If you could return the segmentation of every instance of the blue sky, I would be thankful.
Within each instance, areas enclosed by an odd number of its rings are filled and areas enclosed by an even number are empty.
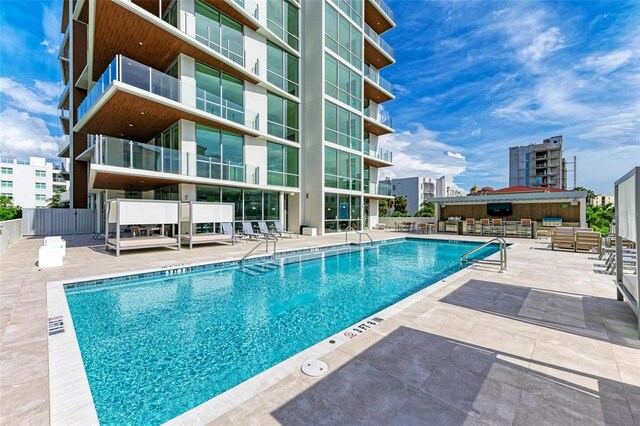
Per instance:
[[[508,185],[508,146],[541,142],[543,138],[563,134],[565,141],[565,156],[578,156],[578,185],[611,194],[613,181],[640,162],[640,31],[640,5],[633,1],[597,2],[453,1],[387,0],[395,12],[398,26],[383,36],[395,48],[397,64],[383,70],[383,75],[394,84],[397,99],[384,105],[392,115],[396,133],[383,141],[383,145],[393,151],[396,165],[384,173],[397,176],[446,176],[465,191],[473,185],[500,187]],[[0,0],[0,153],[1,157],[55,156],[61,137],[56,108],[61,86],[57,54],[61,1],[24,1]]]

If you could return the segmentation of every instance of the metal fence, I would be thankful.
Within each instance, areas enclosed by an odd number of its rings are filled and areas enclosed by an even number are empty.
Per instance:
[[[96,209],[48,209],[23,209],[22,234],[31,236],[54,235],[85,234],[96,232]]]
[[[16,241],[22,236],[22,219],[14,219],[0,222],[0,254],[3,253],[7,249]]]

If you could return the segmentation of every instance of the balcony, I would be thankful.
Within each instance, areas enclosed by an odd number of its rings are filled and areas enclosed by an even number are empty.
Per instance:
[[[365,60],[377,68],[380,69],[395,62],[394,57],[394,50],[382,37],[366,24],[364,24],[365,34]]]
[[[366,196],[376,196],[388,197],[393,198],[392,191],[392,185],[385,183],[365,183],[364,190]],[[373,197],[368,197],[371,198]]]
[[[95,175],[93,185],[94,189],[121,189],[145,191],[200,178],[249,184],[259,184],[259,167],[246,164],[238,164],[230,162],[222,162],[219,158],[206,156],[124,139],[107,136],[99,135],[91,137],[90,146],[92,164],[99,166],[109,166],[125,169],[120,171],[98,167],[92,167],[92,171]],[[145,173],[135,173],[140,170]]]
[[[395,18],[394,13],[384,0],[365,0],[365,22],[369,25],[379,34],[381,34],[395,26],[394,22]]]
[[[393,88],[390,82],[383,78],[375,68],[370,66],[365,65],[364,70],[365,79],[364,82],[364,95],[365,97],[378,103],[386,102],[394,98],[393,93]],[[372,81],[375,84],[371,84]]]
[[[75,130],[85,133],[94,133],[119,134],[127,138],[137,140],[147,140],[181,119],[185,119],[246,135],[259,136],[259,115],[214,94],[210,93],[152,68],[132,60],[121,55],[117,55],[104,72],[78,108],[78,123]]]
[[[70,138],[67,134],[64,141],[59,147],[58,157],[63,158],[68,158],[69,156]]]
[[[188,34],[160,18],[164,10],[159,10],[159,5],[168,6],[171,2],[136,0],[132,1],[95,1],[94,38],[92,57],[93,61],[89,67],[91,71],[90,80],[97,80],[101,71],[106,69],[117,53],[145,63],[157,69],[166,70],[181,53],[236,77],[257,84],[260,80],[250,69],[254,64],[244,62],[244,36],[241,42],[241,47],[236,46],[235,42],[229,44],[213,42],[214,36],[209,39],[212,43],[204,43],[196,39],[195,33]],[[217,8],[235,10],[235,3],[231,5],[222,0],[205,0]],[[241,58],[245,67],[236,62]],[[202,39],[208,38],[202,33]]]
[[[379,168],[382,167],[392,166],[393,155],[391,151],[381,148],[377,150],[370,145],[371,144],[365,142],[363,145],[363,154],[364,164],[367,165]]]
[[[391,133],[393,133],[392,123],[392,119],[388,112],[383,110],[381,111],[377,108],[370,106],[364,109],[364,131],[379,136]]]

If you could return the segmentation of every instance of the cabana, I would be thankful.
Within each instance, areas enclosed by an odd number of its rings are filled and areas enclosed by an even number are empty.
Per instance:
[[[180,250],[180,242],[178,237],[180,233],[180,201],[174,201],[133,199],[115,199],[107,202],[106,210],[105,245],[106,249],[113,248],[116,252],[116,256],[120,255],[120,250],[140,249],[162,247],[176,247]],[[178,229],[173,231],[174,237],[165,236],[165,225],[176,225]],[[131,237],[122,238],[122,226],[129,226],[132,230]],[[114,236],[108,231],[113,227],[109,225],[115,225]],[[147,236],[141,236],[141,230],[147,230]],[[159,231],[159,235],[152,235],[155,230]]]
[[[616,269],[617,299],[621,301],[625,299],[637,317],[640,334],[640,286],[638,280],[638,242],[640,242],[640,216],[638,210],[638,204],[640,200],[640,167],[636,167],[616,181],[614,186],[615,190],[616,251],[615,262],[617,262]],[[635,243],[635,267],[635,271],[628,272],[623,265],[625,254],[623,250],[623,243],[625,239]]]
[[[181,212],[181,220],[189,230],[185,234],[181,234],[181,243],[188,244],[190,249],[196,244],[219,243],[233,244],[235,241],[234,229],[235,213],[235,205],[232,203],[218,203],[189,201],[182,203]],[[230,229],[231,233],[217,233],[213,232],[195,233],[197,224],[231,223]]]

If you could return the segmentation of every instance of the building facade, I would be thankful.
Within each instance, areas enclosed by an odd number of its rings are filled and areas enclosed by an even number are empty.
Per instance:
[[[509,186],[547,187],[561,189],[566,189],[567,185],[566,178],[566,163],[563,157],[563,140],[562,136],[556,136],[543,140],[542,144],[532,144],[525,146],[509,147]]]
[[[378,199],[391,198],[389,189],[378,183],[378,168],[392,166],[392,153],[378,148],[378,137],[393,132],[389,116],[380,109],[380,104],[393,98],[392,85],[379,75],[379,70],[393,63],[393,50],[379,35],[395,26],[390,8],[381,0],[306,0],[301,2],[280,0],[63,1],[61,60],[65,90],[60,100],[61,122],[70,139],[59,154],[70,159],[71,207],[101,207],[107,199],[128,198],[216,201],[236,203],[236,221],[280,220],[294,232],[302,225],[316,227],[321,234],[351,227],[359,230],[377,224]]]
[[[55,192],[66,192],[69,183],[63,178],[61,168],[39,157],[30,157],[29,161],[0,159],[0,194],[12,198],[13,204],[25,208],[45,208]]]
[[[615,198],[614,196],[610,195],[601,194],[597,194],[595,197],[589,200],[589,205],[594,206],[605,206],[608,204],[614,204]]]
[[[407,198],[408,212],[411,216],[419,210],[422,203],[436,197],[443,197],[450,196],[450,189],[446,184],[446,179],[443,175],[442,177],[435,179],[424,177],[414,177],[390,179],[388,181],[391,186],[393,196],[404,196]]]

